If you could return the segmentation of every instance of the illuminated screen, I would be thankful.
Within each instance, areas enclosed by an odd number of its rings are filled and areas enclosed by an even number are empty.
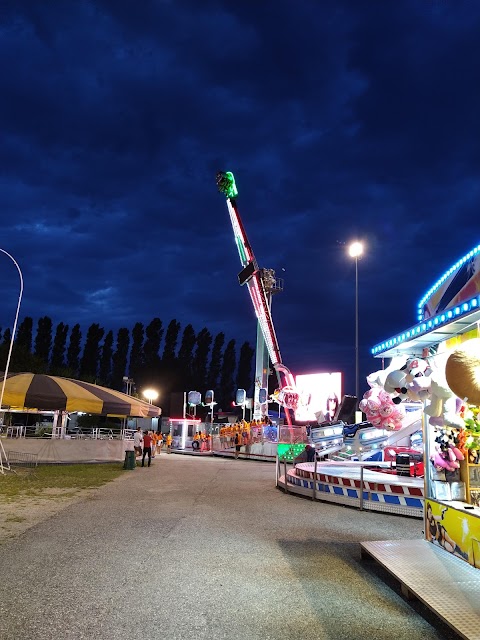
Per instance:
[[[318,422],[315,413],[320,411],[323,412],[325,421],[332,421],[335,417],[328,412],[331,411],[340,404],[342,396],[342,374],[339,372],[331,373],[319,373],[300,375],[296,375],[296,386],[301,399],[306,401],[310,395],[310,401],[308,405],[301,401],[295,414],[296,421],[309,421]]]

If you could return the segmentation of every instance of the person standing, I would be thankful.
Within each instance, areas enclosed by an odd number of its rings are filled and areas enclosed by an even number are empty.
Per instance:
[[[163,444],[163,436],[161,430],[157,431],[157,454],[160,455],[161,453],[162,448]]]
[[[157,434],[152,430],[148,432],[152,439],[151,449],[152,451],[152,459],[154,459],[156,455],[157,449]]]
[[[166,439],[167,453],[171,453],[172,440],[172,436],[170,432],[166,435]]]
[[[138,427],[134,434],[133,443],[134,441],[134,449],[137,457],[141,456],[142,454],[143,435],[140,427]]]
[[[143,438],[143,448],[142,465],[140,466],[144,467],[145,458],[148,454],[148,467],[150,467],[151,463],[152,452],[151,448],[152,444],[152,439],[150,434],[146,433]]]
[[[234,455],[235,459],[238,459],[241,446],[240,443],[240,434],[237,432],[235,435],[234,440],[234,444],[235,450]]]

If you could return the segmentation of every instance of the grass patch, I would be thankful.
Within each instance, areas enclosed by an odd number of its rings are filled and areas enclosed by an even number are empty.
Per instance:
[[[18,523],[26,521],[26,517],[18,516],[8,516],[5,521],[8,522],[18,522]]]
[[[40,495],[44,492],[47,496],[51,489],[67,490],[72,489],[73,493],[79,490],[95,488],[113,480],[123,473],[123,465],[110,464],[85,464],[63,465],[44,465],[37,467],[35,474],[27,478],[11,473],[0,474],[0,500],[9,501],[18,497]]]

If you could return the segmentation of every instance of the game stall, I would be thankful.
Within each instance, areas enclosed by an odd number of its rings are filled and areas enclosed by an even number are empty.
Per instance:
[[[374,403],[369,407],[371,397],[388,397],[399,408],[405,400],[419,401],[423,404],[424,485],[424,541],[362,542],[362,554],[370,555],[401,580],[405,593],[413,593],[425,602],[464,637],[471,637],[472,623],[477,627],[480,619],[480,519],[480,244],[462,257],[440,277],[419,301],[417,311],[417,324],[374,346],[371,354],[378,358],[391,358],[390,366],[369,376],[370,391],[366,393],[360,406],[366,411],[372,409],[375,415]],[[446,592],[449,596],[448,612],[445,598]],[[418,563],[413,572],[412,565]]]
[[[418,324],[372,348],[374,357],[393,358],[388,368],[368,377],[372,388],[363,401],[366,412],[373,390],[379,389],[389,395],[398,407],[404,399],[422,401],[424,408],[423,414],[425,470],[425,523],[426,539],[475,566],[480,567],[480,503],[480,419],[479,415],[480,395],[480,245],[458,260],[431,288],[418,303]]]

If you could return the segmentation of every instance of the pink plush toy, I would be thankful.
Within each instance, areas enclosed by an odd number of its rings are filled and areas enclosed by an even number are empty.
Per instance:
[[[435,439],[436,445],[436,449],[431,458],[435,466],[440,469],[444,469],[448,471],[453,471],[459,468],[459,461],[464,460],[464,455],[455,445],[455,437],[454,432],[450,429],[443,429]]]
[[[401,428],[404,415],[403,411],[394,402],[389,394],[384,390],[377,387],[371,389],[365,393],[363,398],[360,403],[359,407],[366,415],[367,419],[372,425],[382,429],[393,431]]]

